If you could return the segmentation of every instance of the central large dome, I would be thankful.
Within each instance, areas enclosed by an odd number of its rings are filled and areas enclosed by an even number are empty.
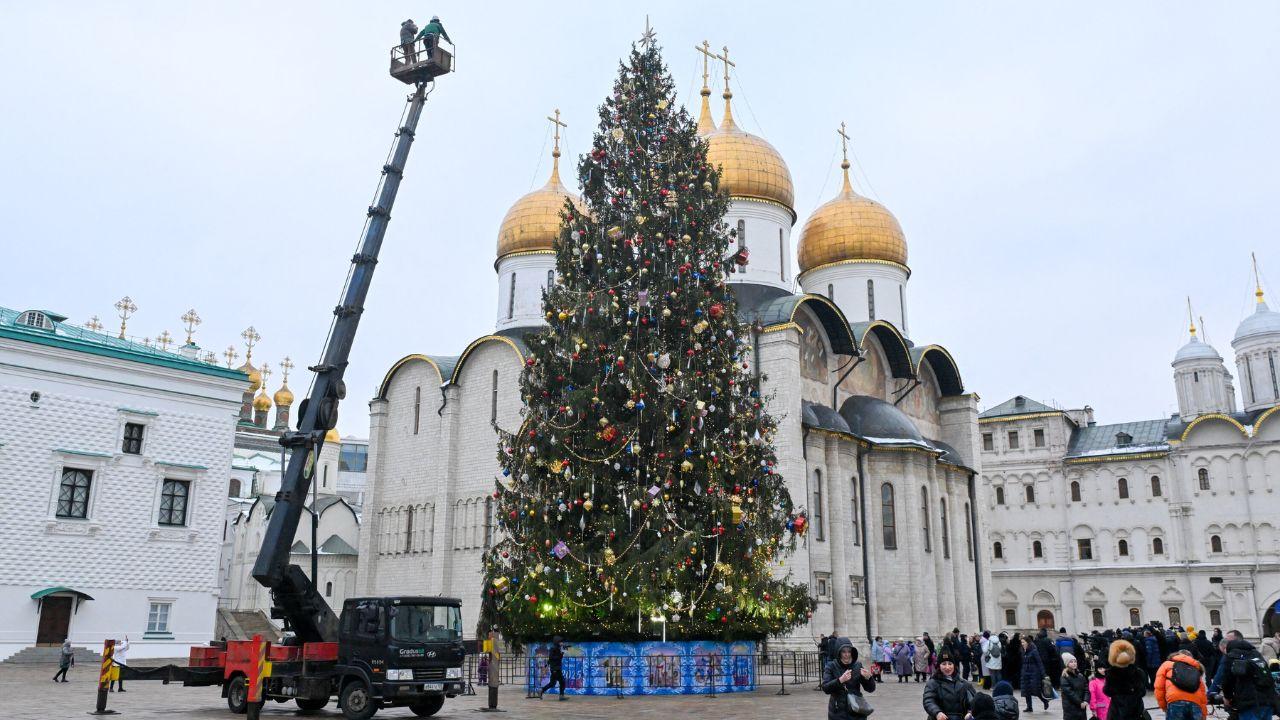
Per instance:
[[[565,199],[570,199],[580,211],[583,207],[579,197],[565,188],[560,179],[558,171],[559,149],[553,152],[553,166],[551,175],[544,186],[521,197],[509,210],[503,220],[498,234],[497,260],[513,254],[551,251],[560,233],[560,212],[564,209]]]
[[[730,96],[726,93],[725,115],[718,129],[711,130],[705,137],[709,145],[708,161],[721,169],[720,185],[730,197],[771,201],[782,205],[794,216],[794,188],[790,172],[780,153],[768,141],[736,127],[730,107]],[[700,129],[706,129],[705,125],[700,122]]]
[[[845,174],[841,193],[817,209],[803,227],[798,247],[798,262],[802,272],[838,262],[865,260],[890,262],[906,267],[908,256],[905,236],[896,217],[880,203],[860,195],[852,189],[848,174],[848,161],[841,164]]]

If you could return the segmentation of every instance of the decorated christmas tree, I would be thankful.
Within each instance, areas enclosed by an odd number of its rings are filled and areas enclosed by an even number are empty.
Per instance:
[[[502,474],[494,491],[501,541],[486,554],[482,625],[521,641],[557,635],[580,639],[624,640],[652,637],[651,618],[663,618],[670,639],[763,638],[804,622],[812,607],[805,585],[788,582],[784,561],[806,521],[795,514],[771,445],[776,423],[766,412],[752,362],[751,329],[740,323],[726,276],[731,232],[721,220],[729,204],[689,112],[674,101],[674,87],[656,46],[647,38],[621,67],[612,93],[603,104],[591,151],[577,165],[584,206],[565,203],[556,254],[557,282],[543,295],[548,329],[528,336],[529,353],[520,383],[525,406],[520,427],[498,442]]]

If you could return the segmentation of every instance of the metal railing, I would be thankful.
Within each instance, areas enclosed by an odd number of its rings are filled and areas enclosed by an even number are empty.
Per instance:
[[[432,47],[438,47],[447,51],[451,57],[451,66],[456,67],[457,60],[456,45],[439,37],[434,37],[434,42],[428,43],[428,38],[416,38],[412,43],[407,43],[393,46],[390,51],[390,65],[393,73],[407,66],[411,66],[429,60],[432,56]]]
[[[691,677],[685,678],[679,660],[660,656],[596,656],[592,658],[565,656],[562,663],[567,693],[621,697],[629,695],[700,694],[710,697],[725,693],[777,688],[776,694],[787,695],[790,687],[818,683],[821,677],[822,662],[817,652],[771,651],[763,653],[708,656],[703,664],[695,663]],[[545,656],[502,655],[497,664],[485,663],[481,672],[483,655],[467,655],[464,667],[467,694],[474,694],[488,683],[488,674],[497,670],[500,685],[522,687],[529,698],[535,697],[550,675]],[[587,663],[595,663],[600,672],[587,673]],[[635,672],[638,663],[642,671],[638,676]]]

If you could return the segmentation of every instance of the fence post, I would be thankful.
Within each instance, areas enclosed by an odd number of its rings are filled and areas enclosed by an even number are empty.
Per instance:
[[[786,688],[786,670],[785,663],[786,655],[780,653],[778,658],[779,664],[779,673],[781,680],[781,689],[775,694],[781,696],[790,695]]]
[[[96,715],[104,715],[117,714],[116,711],[107,709],[108,690],[113,666],[115,639],[106,639],[104,643],[95,709],[91,714]]]

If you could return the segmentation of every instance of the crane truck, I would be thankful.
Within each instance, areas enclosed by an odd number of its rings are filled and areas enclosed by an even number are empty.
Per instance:
[[[439,712],[446,697],[454,697],[464,691],[461,603],[457,598],[409,596],[349,598],[338,615],[331,609],[311,577],[290,561],[290,553],[326,433],[337,425],[339,403],[346,395],[343,376],[418,121],[435,79],[453,70],[453,55],[435,38],[423,38],[391,49],[391,76],[413,87],[364,227],[330,331],[307,398],[300,405],[297,429],[283,433],[279,442],[291,452],[251,576],[271,591],[271,616],[284,622],[285,640],[277,645],[251,640],[233,640],[192,648],[188,667],[122,668],[125,679],[178,681],[187,686],[220,685],[230,711],[256,717],[264,701],[295,702],[302,713],[317,712],[335,698],[347,720],[368,720],[382,707],[407,707],[422,718]]]

